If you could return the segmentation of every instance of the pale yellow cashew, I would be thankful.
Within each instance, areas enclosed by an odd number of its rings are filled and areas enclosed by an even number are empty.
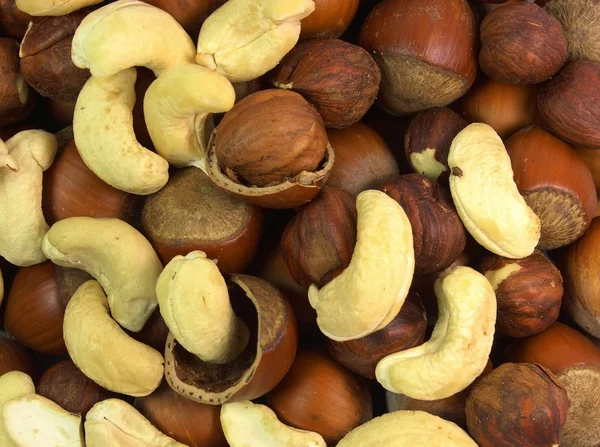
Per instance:
[[[32,16],[60,16],[70,14],[70,13],[88,6],[94,5],[102,2],[102,0],[16,0],[16,4],[18,9]]]
[[[407,216],[401,206],[394,200],[381,191],[369,190],[358,195],[356,202],[358,215],[357,232],[357,241],[350,264],[341,274],[319,290],[316,285],[311,285],[308,292],[310,304],[317,312],[317,322],[322,332],[328,337],[337,341],[343,341],[361,338],[386,326],[398,313],[403,304],[412,281],[414,270],[414,256],[412,228]]]
[[[78,68],[89,68],[93,76],[111,76],[123,70],[137,66],[143,66],[153,70],[156,77],[169,68],[180,64],[193,63],[196,51],[192,40],[178,22],[166,12],[158,8],[138,0],[118,0],[88,14],[77,29],[72,42],[72,61]]]
[[[0,139],[0,168],[6,168],[13,171],[18,171],[18,165],[14,159],[9,153],[8,147],[6,146],[5,142]]]
[[[210,69],[193,64],[174,67],[164,72],[147,90],[144,101],[144,113],[147,127],[157,153],[163,157],[171,164],[178,167],[190,166],[203,167],[208,145],[208,140],[214,128],[212,114],[225,112],[231,109],[235,102],[235,92],[231,83],[224,77]]]
[[[11,371],[0,376],[0,415],[5,403],[10,401],[19,397],[35,393],[35,388],[31,377],[24,373],[19,371]],[[3,419],[0,419],[0,446],[5,447],[19,447],[9,436]]]
[[[280,61],[297,43],[300,33],[300,20],[311,14],[315,8],[314,0],[229,0],[206,20],[201,28],[198,40],[196,62],[222,74],[233,82],[243,82],[258,78],[276,66]]]

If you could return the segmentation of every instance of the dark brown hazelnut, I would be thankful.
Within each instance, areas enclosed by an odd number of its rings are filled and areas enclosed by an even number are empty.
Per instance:
[[[359,0],[314,0],[315,6],[315,10],[307,17],[301,21],[301,33],[300,37],[303,39],[314,38],[336,38],[341,36],[351,24],[357,12],[359,4]]]
[[[28,349],[18,342],[10,335],[3,331],[0,331],[0,376],[11,371],[20,371],[25,373],[34,378],[37,377],[32,355]]]
[[[522,259],[508,259],[490,253],[482,260],[480,270],[490,282],[496,294],[498,308],[496,324],[496,329],[499,334],[515,337],[526,337],[543,331],[556,321],[561,307],[563,291],[563,284],[560,272],[540,251],[536,250],[532,255]]]
[[[409,174],[398,176],[385,183],[380,189],[401,205],[407,215],[412,227],[415,257],[415,274],[424,274],[436,272],[444,269],[451,265],[461,254],[464,250],[466,245],[466,232],[461,220],[454,209],[449,195],[438,183],[419,174]]]
[[[570,404],[566,392],[552,373],[537,365],[524,363],[508,363],[500,366],[476,383],[467,401],[466,408],[466,415],[468,431],[480,447],[549,447],[558,445],[560,433],[566,421]]]
[[[21,70],[27,82],[38,92],[42,95],[53,99],[72,102],[76,100],[80,91],[91,74],[88,70],[80,69],[73,64],[71,57],[71,45],[76,29],[91,9],[85,8],[64,16],[35,18],[27,32],[21,44],[20,53],[21,60],[20,64]]]
[[[32,102],[33,96],[28,85],[20,71],[19,62],[19,45],[15,40],[7,38],[0,38],[0,97],[2,100],[0,103],[0,127],[6,127],[15,124],[29,116],[33,110],[33,106]]]
[[[58,100],[48,99],[47,104],[48,110],[51,116],[55,121],[61,125],[71,125],[73,121],[76,102],[62,101]]]
[[[146,0],[145,2],[164,10],[170,14],[192,37],[197,38],[199,32],[202,24],[207,17],[219,7],[223,5],[228,0]]]
[[[297,92],[315,107],[323,119],[325,126],[329,128],[346,128],[360,120],[374,103],[378,93],[381,76],[379,68],[369,53],[362,48],[337,39],[311,39],[297,44],[281,62],[272,75],[272,82],[278,88]]]
[[[156,309],[152,314],[140,332],[127,332],[131,337],[151,347],[160,352],[164,352],[169,332],[169,330],[165,322],[160,313],[160,309]]]
[[[32,19],[32,17],[18,9],[16,4],[16,0],[0,0],[0,36],[2,34],[20,41],[26,33],[29,24]]]

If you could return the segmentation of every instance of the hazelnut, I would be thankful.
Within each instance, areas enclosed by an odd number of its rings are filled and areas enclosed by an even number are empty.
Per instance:
[[[275,86],[281,89],[294,91],[300,94],[315,107],[323,119],[325,126],[329,128],[346,128],[360,120],[374,103],[378,93],[381,76],[379,68],[369,53],[362,48],[337,39],[311,39],[297,44],[281,62],[272,75],[272,81]]]
[[[597,201],[595,184],[589,168],[578,156],[576,152],[559,139],[537,126],[533,126],[522,130],[513,135],[506,143],[506,149],[510,157],[514,175],[514,179],[521,194],[530,208],[534,211],[541,221],[541,232],[539,247],[543,250],[555,249],[569,244],[578,239],[589,226],[595,214]]]
[[[590,170],[595,183],[596,191],[600,191],[600,151],[593,149],[586,148],[582,147],[574,147],[575,150],[579,156],[586,164]]]
[[[500,366],[476,383],[466,403],[466,416],[468,431],[480,447],[500,447],[504,446],[535,447],[549,447],[558,445],[560,433],[566,421],[569,402],[566,392],[558,382],[553,374],[538,365],[523,363],[508,363]]]
[[[17,8],[15,0],[0,0],[0,36],[2,34],[20,41],[26,33],[29,24],[32,19],[32,17]]]
[[[314,0],[315,6],[315,10],[307,17],[301,20],[301,39],[316,38],[337,38],[341,36],[351,24],[357,12],[359,4],[359,0]]]
[[[436,272],[444,269],[451,265],[461,254],[464,250],[466,245],[466,231],[458,215],[454,209],[449,193],[434,181],[419,174],[408,174],[395,177],[384,184],[380,189],[400,204],[405,211],[412,226],[415,258],[415,274],[424,274]]]
[[[3,331],[0,331],[0,376],[11,371],[20,371],[25,373],[32,377],[36,377],[36,370],[34,364],[33,358],[29,350],[19,343],[10,335]]]
[[[140,342],[145,344],[160,352],[164,352],[169,332],[169,330],[165,322],[160,313],[160,309],[156,309],[152,314],[140,332],[128,332],[128,335]]]
[[[322,287],[338,275],[349,265],[356,241],[356,229],[357,215],[355,199],[352,195],[344,191],[326,186],[312,202],[302,208],[286,228],[281,241],[283,255],[291,275],[297,283],[307,289],[312,284]]]
[[[93,9],[85,8],[65,16],[35,18],[28,30],[21,44],[20,51],[21,60],[20,64],[21,70],[27,82],[41,95],[54,99],[74,102],[85,83],[91,75],[89,71],[78,68],[74,65],[71,59],[71,45],[76,29],[84,18]]]
[[[227,0],[146,0],[145,2],[161,9],[167,12],[192,36],[197,37],[202,24],[207,17],[219,7],[224,4]]]
[[[467,126],[466,122],[455,112],[447,108],[436,107],[419,113],[412,119],[405,136],[404,143],[406,157],[414,171],[436,181],[444,173],[448,173],[448,154],[452,141],[457,134]]]
[[[363,24],[359,39],[360,45],[372,54],[382,71],[382,81],[380,89],[379,103],[387,112],[397,115],[414,113],[433,107],[446,106],[466,93],[474,81],[477,69],[475,19],[467,0],[384,0],[376,5]]]
[[[574,61],[567,64],[561,72],[541,88],[538,98],[538,105],[541,116],[549,130],[561,139],[573,144],[596,149],[600,149],[600,63],[588,61]]]
[[[47,106],[49,113],[54,120],[61,125],[71,125],[73,121],[74,114],[76,102],[62,101],[58,100],[48,99]]]
[[[29,116],[33,110],[33,97],[30,93],[29,87],[20,71],[19,62],[19,46],[17,42],[12,39],[6,38],[0,38],[0,96],[3,100],[0,104],[0,127],[5,127],[15,124]]]
[[[524,337],[538,333],[544,330],[556,321],[560,310],[563,292],[562,278],[557,268],[537,249],[532,255],[521,259],[510,259],[491,254],[487,255],[481,262],[481,271],[490,282],[496,294],[498,308],[496,324],[496,329],[499,334],[515,337]]]

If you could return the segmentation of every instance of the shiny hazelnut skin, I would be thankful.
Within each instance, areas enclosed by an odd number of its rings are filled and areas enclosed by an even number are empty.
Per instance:
[[[600,151],[593,149],[586,148],[582,147],[575,147],[574,149],[577,153],[579,157],[583,160],[590,169],[596,187],[596,191],[600,191]]]
[[[26,33],[29,23],[32,19],[32,17],[18,9],[16,5],[16,0],[0,0],[0,35],[5,35],[20,41]]]
[[[37,374],[33,358],[29,350],[17,341],[10,335],[3,331],[0,331],[0,376],[11,371],[20,371],[25,373],[34,378],[39,377]]]
[[[19,45],[15,40],[7,38],[0,38],[0,98],[2,98],[0,105],[0,127],[6,127],[17,123],[28,117],[33,110],[33,106],[32,102],[33,96],[20,70],[19,63]]]
[[[227,0],[148,0],[145,2],[164,10],[170,14],[193,38],[197,38],[199,32],[202,24],[207,17],[218,8],[224,4]]]
[[[314,0],[315,4],[315,10],[307,17],[301,21],[301,39],[318,38],[337,38],[341,36],[351,24],[357,12],[359,4],[359,0]]]
[[[476,383],[467,401],[466,408],[467,427],[470,434],[480,447],[550,447],[558,445],[560,433],[566,421],[569,402],[566,391],[560,386],[552,373],[538,365],[523,363],[508,363],[500,366]]]

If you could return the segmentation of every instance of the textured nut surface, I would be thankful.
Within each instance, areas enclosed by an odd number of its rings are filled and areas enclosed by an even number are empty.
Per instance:
[[[26,395],[35,393],[35,387],[31,377],[24,373],[19,371],[11,371],[0,376],[0,412],[6,403],[12,400]],[[18,447],[9,435],[3,419],[0,417],[0,444],[4,447]]]
[[[112,315],[120,325],[134,332],[140,331],[158,304],[155,288],[162,266],[150,243],[133,227],[119,219],[105,218],[74,217],[62,220],[52,226],[43,239],[42,248],[47,257],[57,265],[84,270],[98,280],[108,295]]]
[[[0,304],[2,303],[4,296],[4,282],[2,272],[0,269]]]
[[[163,356],[152,348],[135,340],[125,333],[110,316],[107,299],[100,285],[95,281],[88,281],[82,285],[71,299],[65,312],[63,332],[66,346],[72,360],[85,375],[101,386],[111,391],[133,396],[147,396],[158,387],[163,377]]]
[[[18,9],[33,16],[61,16],[91,5],[101,3],[102,0],[16,0],[16,4]]]
[[[4,38],[0,38],[0,93],[2,96],[2,103],[0,103],[0,116],[23,109],[29,98],[29,88],[23,76],[20,72],[19,59],[19,46],[18,42],[12,39]]]
[[[450,188],[457,211],[466,228],[480,245],[495,254],[509,258],[522,258],[532,254],[540,239],[540,220],[528,206],[520,194],[514,181],[510,159],[501,139],[489,125],[478,123],[470,125],[458,134],[451,144],[448,160],[450,171]]]
[[[297,43],[301,31],[300,21],[315,10],[314,0],[230,0],[210,15],[203,25],[198,38],[196,62],[200,65],[213,69],[233,82],[244,82],[257,78],[276,66],[280,61]]]
[[[435,283],[434,287],[438,302],[439,315],[431,338],[423,345],[387,356],[378,363],[376,370],[377,379],[387,390],[421,400],[433,400],[449,397],[466,388],[482,373],[488,361],[492,346],[496,319],[496,299],[493,289],[485,277],[471,268],[460,266],[449,271],[445,271]]]

